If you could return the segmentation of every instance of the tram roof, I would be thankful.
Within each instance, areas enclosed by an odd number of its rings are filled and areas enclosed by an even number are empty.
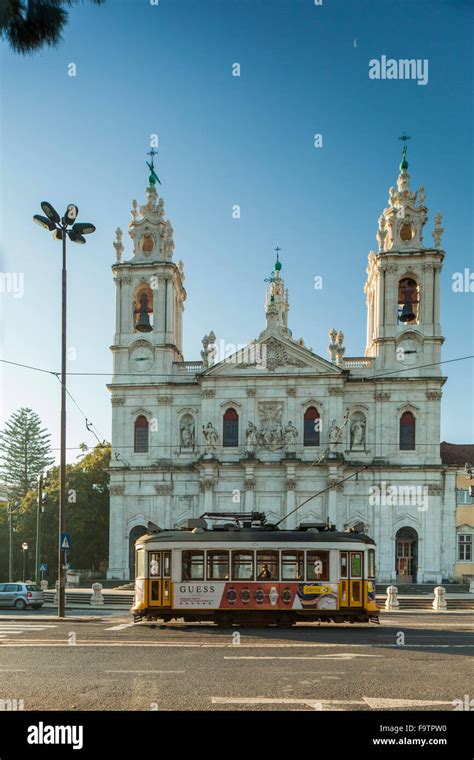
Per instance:
[[[215,529],[185,530],[187,529],[165,530],[146,534],[137,539],[136,544],[152,542],[175,543],[189,542],[195,544],[212,542],[241,543],[259,542],[264,543],[347,543],[357,543],[375,545],[375,541],[367,535],[355,532],[304,530],[291,530],[281,531],[276,529],[254,528],[227,530],[229,529]]]

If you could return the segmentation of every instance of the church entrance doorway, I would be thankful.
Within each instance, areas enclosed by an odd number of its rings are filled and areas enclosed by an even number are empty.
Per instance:
[[[396,584],[408,584],[417,582],[418,543],[418,534],[412,527],[403,527],[396,534]]]

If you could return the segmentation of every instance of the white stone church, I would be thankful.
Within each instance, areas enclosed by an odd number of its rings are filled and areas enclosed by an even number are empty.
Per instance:
[[[113,343],[113,378],[109,386],[113,411],[110,495],[110,528],[109,579],[134,578],[132,544],[145,531],[149,520],[167,529],[205,512],[264,511],[270,523],[288,515],[281,527],[296,528],[301,521],[331,522],[340,530],[354,528],[373,536],[378,546],[377,580],[386,583],[437,583],[455,576],[455,476],[442,466],[440,455],[440,408],[444,378],[441,371],[440,276],[443,261],[441,215],[434,216],[433,245],[424,246],[423,232],[427,220],[424,187],[411,191],[405,147],[396,189],[391,186],[387,205],[378,221],[378,252],[369,252],[365,290],[367,301],[367,339],[364,356],[346,357],[343,332],[331,329],[328,360],[293,338],[288,323],[289,300],[278,256],[266,293],[264,329],[247,346],[226,357],[218,357],[214,332],[204,337],[200,361],[185,361],[183,354],[184,271],[182,261],[174,262],[173,226],[165,218],[163,201],[157,194],[153,168],[143,207],[133,201],[129,231],[133,247],[131,257],[125,261],[121,230],[117,228],[115,246],[116,325]],[[218,317],[209,311],[210,323]]]

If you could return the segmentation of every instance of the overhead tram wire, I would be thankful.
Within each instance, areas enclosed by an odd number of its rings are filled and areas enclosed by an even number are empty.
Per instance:
[[[375,375],[361,376],[354,376],[354,380],[363,382],[381,379],[389,375],[443,365],[466,360],[474,358],[474,354],[456,358],[444,360],[415,367],[402,367]],[[68,372],[68,376],[90,376],[119,377],[136,377],[136,374],[131,372],[125,373],[101,372]],[[8,360],[0,359],[0,363],[4,363],[10,365],[50,374],[57,377],[60,373],[42,368]],[[169,379],[170,375],[163,373],[147,373],[141,375],[142,378],[147,377],[163,377]],[[415,376],[417,380],[428,379],[421,376]]]
[[[324,493],[332,489],[337,487],[341,484],[350,479],[357,476],[360,473],[368,469],[370,469],[370,465],[366,465],[361,468],[355,472],[348,476],[330,485],[318,492],[309,497],[302,502],[295,508],[282,518],[276,523],[273,525],[276,527],[303,506],[311,500]]]
[[[55,371],[35,366],[4,359],[0,359],[0,363],[2,363],[51,375],[60,381],[60,373]],[[105,446],[106,437],[102,437],[102,441],[92,429],[95,425],[91,423],[68,389],[66,387],[66,392],[78,409],[84,418],[88,432],[92,433],[97,440],[99,446]],[[412,370],[412,367],[407,367],[372,376],[364,377],[355,377],[354,379],[361,382],[372,381],[376,380],[390,374]],[[462,357],[459,357],[421,366],[418,369],[466,360],[474,358],[474,354]],[[74,376],[105,376],[110,377],[112,373],[96,373],[90,372],[74,373],[72,372],[67,375]],[[379,446],[392,446],[393,442],[382,443],[375,441],[367,443],[370,445]],[[439,446],[436,443],[417,443],[417,447]],[[166,448],[169,444],[155,444],[150,448]],[[136,377],[131,373],[119,373],[114,376]],[[324,460],[324,456],[311,463],[310,467],[318,464]],[[169,378],[169,376],[161,373],[149,375],[150,377],[165,377]],[[121,449],[133,448],[133,446],[122,445]],[[68,450],[79,450],[79,447],[68,447]],[[100,435],[102,432],[95,428]],[[415,379],[423,379],[423,377],[418,377]]]

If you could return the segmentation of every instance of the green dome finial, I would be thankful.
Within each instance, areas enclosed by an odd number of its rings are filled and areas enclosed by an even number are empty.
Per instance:
[[[409,165],[406,158],[407,150],[407,140],[411,138],[404,133],[398,139],[403,140],[402,158],[399,167],[401,173],[405,173],[407,170]]]
[[[153,147],[150,152],[146,155],[151,155],[151,163],[147,161],[147,165],[150,170],[149,180],[150,186],[154,187],[157,181],[160,185],[161,183],[155,171],[154,164],[154,156],[157,155],[157,150],[156,152]]]
[[[277,246],[274,250],[275,250],[277,255],[276,260],[274,267],[277,272],[278,272],[282,269],[282,265],[279,259],[279,253],[281,249]]]

